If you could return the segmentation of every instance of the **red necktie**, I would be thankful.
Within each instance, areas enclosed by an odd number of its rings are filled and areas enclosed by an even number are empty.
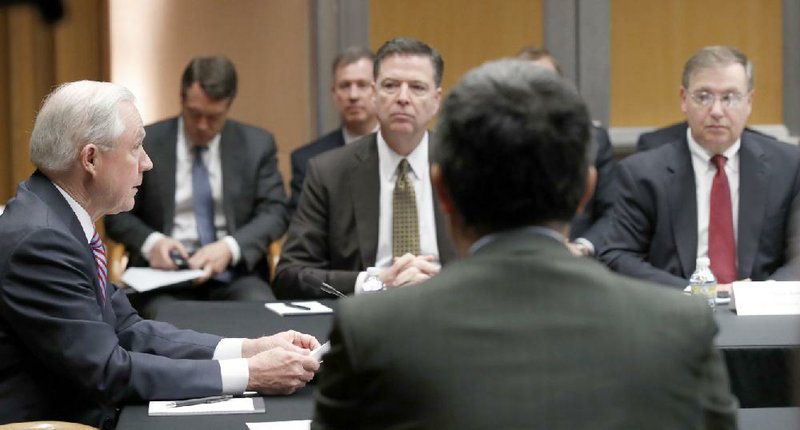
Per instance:
[[[95,231],[90,244],[96,263],[100,289],[101,289],[102,299],[104,305],[106,301],[106,287],[108,275],[107,270],[107,263],[104,245],[97,232]]]
[[[708,232],[708,253],[712,270],[719,283],[730,283],[736,280],[736,256],[730,188],[724,168],[727,160],[723,155],[716,155],[711,158],[711,162],[716,166],[717,171],[713,179],[710,198],[710,212]]]

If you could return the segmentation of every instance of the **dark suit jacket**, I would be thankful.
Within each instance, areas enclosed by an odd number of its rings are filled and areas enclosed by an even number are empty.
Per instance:
[[[314,158],[309,162],[307,175],[297,210],[291,222],[276,271],[273,289],[278,298],[331,297],[319,289],[318,282],[312,281],[310,275],[326,282],[345,293],[352,293],[358,273],[374,265],[378,245],[380,184],[378,155],[376,134],[374,133],[342,148],[324,153]],[[443,216],[434,197],[434,207],[440,263],[445,264],[456,255]]]
[[[345,144],[342,128],[338,128],[314,141],[294,150],[291,154],[292,177],[291,182],[291,196],[289,204],[289,208],[292,213],[296,210],[299,199],[302,189],[306,173],[308,162],[311,158],[321,153],[344,146]]]
[[[38,172],[21,185],[0,218],[0,406],[0,423],[34,420],[60,420],[80,422],[103,428],[113,424],[118,407],[123,403],[151,399],[185,398],[221,394],[219,363],[210,359],[220,338],[190,331],[176,329],[168,324],[141,319],[130,305],[124,293],[111,284],[107,288],[108,301],[104,305],[98,283],[96,263],[78,219],[63,197],[47,178]]]
[[[597,171],[597,182],[593,196],[582,214],[576,215],[571,222],[570,239],[573,240],[580,237],[588,240],[594,245],[600,242],[611,221],[609,216],[617,193],[616,177],[616,164],[612,147],[608,133],[604,128],[593,126],[592,132],[596,149],[594,164]]]
[[[256,272],[262,274],[267,274],[265,255],[270,242],[281,237],[285,231],[288,221],[288,213],[282,179],[277,167],[275,143],[271,134],[264,130],[231,120],[227,120],[221,132],[220,148],[222,167],[223,204],[228,233],[234,237],[241,249],[241,260],[235,269],[238,274]],[[154,168],[144,173],[142,184],[137,194],[134,208],[129,212],[105,217],[106,232],[113,240],[123,243],[132,255],[131,265],[146,265],[146,259],[139,254],[142,245],[148,236],[155,231],[170,235],[173,227],[175,208],[175,177],[178,124],[177,117],[146,126],[144,148],[153,160]]]
[[[663,144],[680,140],[685,139],[688,126],[686,120],[666,127],[657,129],[640,135],[636,143],[637,152],[653,149]],[[765,134],[753,129],[746,127],[744,130],[744,135],[753,134],[768,138],[778,140],[773,136]]]
[[[703,429],[704,414],[716,424],[709,428],[734,428],[736,400],[730,393],[724,363],[712,340],[717,330],[708,306],[700,300],[615,274],[591,259],[574,258],[555,239],[527,233],[504,236],[478,250],[476,254],[442,269],[442,273],[422,284],[375,294],[362,295],[340,301],[331,337],[331,351],[323,357],[312,429],[570,429]]]
[[[613,269],[624,274],[678,287],[685,287],[695,267],[697,248],[697,213],[694,174],[686,136],[681,139],[652,150],[635,154],[622,161],[618,167],[619,198],[614,209],[614,219],[600,257]],[[738,279],[764,280],[769,278],[781,280],[800,279],[800,274],[794,264],[789,264],[786,253],[790,238],[789,224],[792,206],[800,197],[800,151],[797,147],[751,133],[743,134],[740,151],[740,170],[738,233],[736,242]]]

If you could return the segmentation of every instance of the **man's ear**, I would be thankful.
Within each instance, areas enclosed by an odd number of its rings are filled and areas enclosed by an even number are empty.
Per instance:
[[[79,160],[82,168],[88,173],[94,176],[97,172],[99,160],[98,158],[99,154],[99,149],[96,145],[92,144],[85,144],[81,149],[79,153]]]
[[[597,178],[597,169],[593,166],[589,166],[587,170],[585,188],[577,209],[575,214],[582,214],[586,208],[592,197],[595,189]]]
[[[444,213],[449,215],[454,213],[455,209],[452,199],[445,184],[441,169],[441,166],[436,163],[431,163],[431,182],[435,193],[438,198],[440,207],[443,212]]]

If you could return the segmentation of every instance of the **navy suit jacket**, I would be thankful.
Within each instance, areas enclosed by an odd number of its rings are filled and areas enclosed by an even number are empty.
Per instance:
[[[331,297],[319,289],[319,285],[312,277],[326,282],[346,293],[352,293],[359,272],[374,265],[378,246],[380,195],[379,164],[376,132],[343,147],[320,155],[309,162],[308,173],[296,212],[291,222],[276,271],[273,289],[277,298]],[[434,209],[438,249],[440,261],[443,265],[455,257],[455,251],[442,213],[434,196]]]
[[[601,127],[592,126],[593,141],[596,146],[594,165],[597,171],[597,181],[593,196],[582,214],[576,215],[571,222],[570,236],[571,240],[581,237],[589,241],[596,246],[600,243],[611,221],[610,214],[617,193],[616,176],[616,165],[613,150],[607,130]]]
[[[622,161],[618,167],[619,198],[613,211],[614,219],[600,257],[614,270],[628,275],[678,287],[685,287],[695,267],[697,248],[697,213],[694,174],[686,136],[680,140],[662,145],[652,150],[635,154]],[[789,258],[793,252],[789,248],[798,232],[790,226],[794,207],[800,198],[800,148],[753,133],[744,133],[741,139],[738,231],[736,243],[737,279],[759,279],[800,280],[796,262]]]
[[[222,391],[219,364],[211,359],[220,337],[175,328],[169,324],[141,319],[126,299],[126,294],[110,283],[107,287],[107,302],[103,302],[94,258],[78,219],[64,198],[47,177],[36,171],[29,180],[21,184],[0,218],[0,406],[0,424],[17,421],[56,420],[79,422],[102,428],[112,428],[118,407],[123,403],[155,399],[169,399],[217,395]]]
[[[344,146],[345,144],[342,128],[339,128],[295,150],[291,154],[291,166],[292,170],[291,187],[291,197],[289,203],[290,212],[292,213],[296,210],[303,185],[309,160],[313,157],[321,153]]]
[[[239,244],[241,251],[241,259],[234,272],[240,275],[254,272],[265,276],[268,272],[266,256],[269,243],[283,236],[289,221],[283,182],[277,167],[276,146],[271,134],[262,129],[228,119],[221,132],[220,151],[222,170],[222,199],[227,231]],[[109,237],[124,244],[131,255],[131,264],[136,266],[147,265],[146,259],[139,254],[142,244],[151,233],[158,231],[169,236],[173,227],[175,208],[175,179],[178,118],[171,118],[146,127],[144,147],[153,161],[153,169],[143,174],[143,181],[135,198],[136,202],[132,211],[105,217],[105,225]]]

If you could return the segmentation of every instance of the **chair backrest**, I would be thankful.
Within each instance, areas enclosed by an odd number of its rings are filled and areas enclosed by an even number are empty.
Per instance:
[[[83,424],[59,421],[31,421],[27,422],[22,422],[0,425],[0,430],[97,430],[96,428]]]

